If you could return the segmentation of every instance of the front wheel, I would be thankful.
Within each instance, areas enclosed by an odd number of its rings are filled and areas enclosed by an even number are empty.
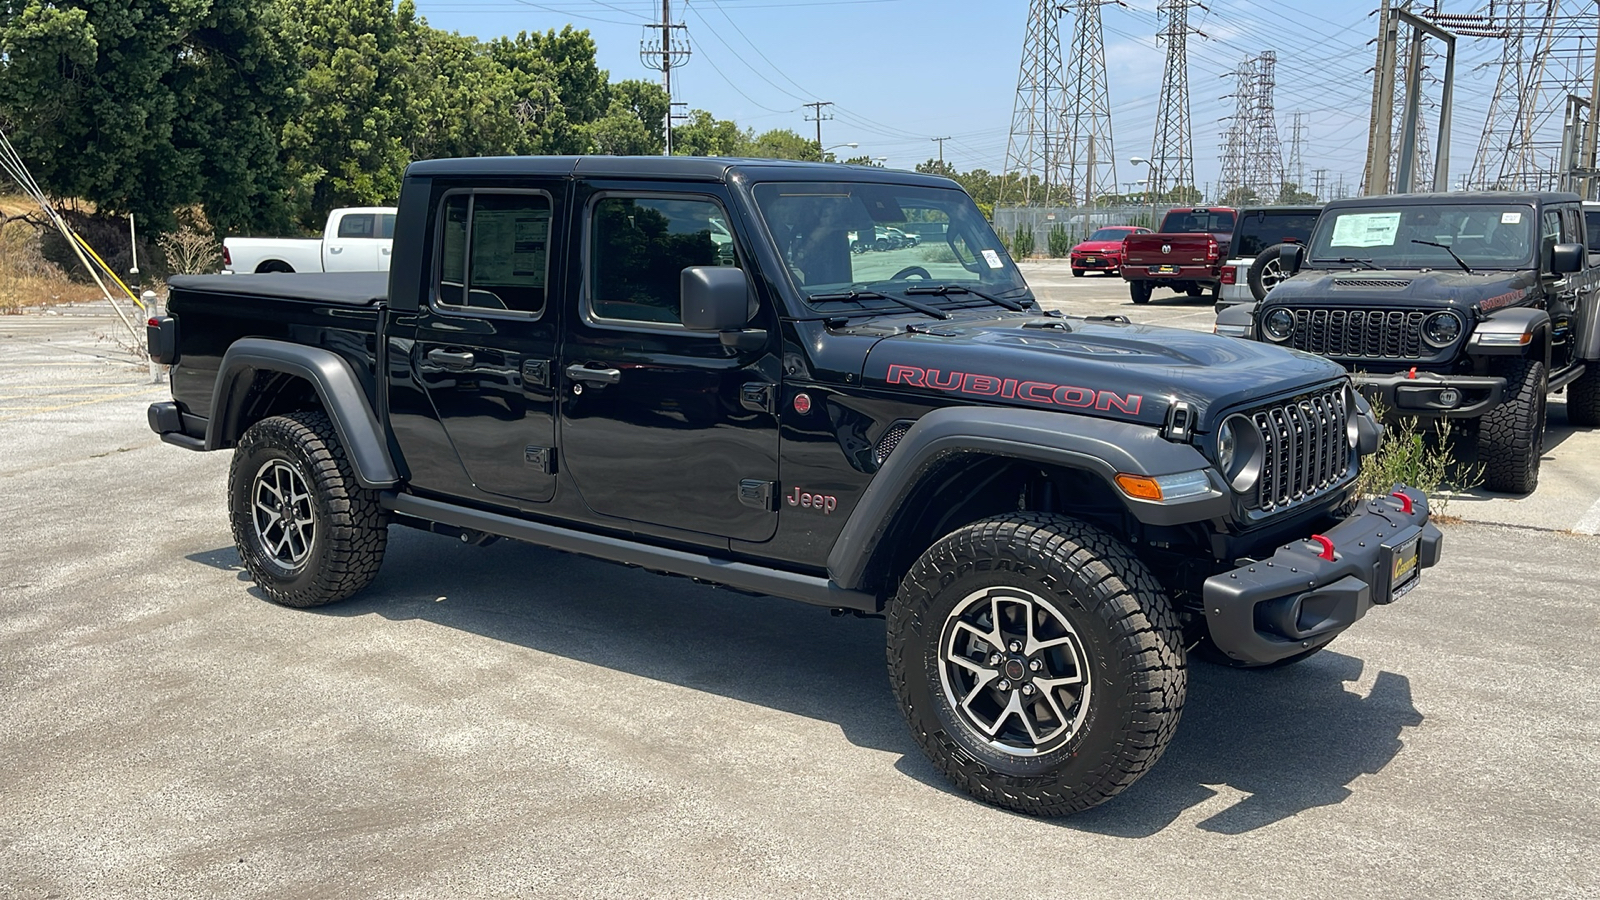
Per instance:
[[[956,785],[981,800],[1033,815],[1064,815],[1102,804],[1136,781],[1160,758],[1178,723],[1186,691],[1185,652],[1176,616],[1148,568],[1122,542],[1095,526],[1055,515],[1021,513],[972,523],[943,538],[923,554],[904,579],[889,609],[888,662],[893,689],[915,738],[929,759]]]
[[[1142,281],[1129,281],[1131,301],[1135,304],[1145,304],[1149,303],[1153,292],[1153,287],[1150,282]]]
[[[1521,358],[1512,361],[1505,369],[1506,385],[1504,401],[1482,416],[1479,423],[1478,444],[1479,461],[1484,465],[1484,487],[1490,491],[1517,494],[1531,493],[1537,485],[1546,424],[1546,370],[1543,361]]]
[[[330,420],[322,412],[299,412],[261,420],[245,431],[235,451],[229,474],[231,528],[241,560],[260,588],[273,602],[296,608],[314,607],[344,599],[366,587],[377,574],[386,546],[386,521],[375,491],[361,488]]]

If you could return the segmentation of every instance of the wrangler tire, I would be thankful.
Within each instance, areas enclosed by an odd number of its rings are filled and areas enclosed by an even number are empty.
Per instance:
[[[378,573],[387,543],[386,517],[379,505],[377,492],[361,487],[329,418],[318,410],[267,418],[247,428],[235,451],[229,473],[230,521],[239,556],[261,590],[275,603],[296,608],[315,607],[348,598],[366,587]]]
[[[1129,281],[1131,301],[1135,304],[1145,304],[1149,303],[1153,292],[1153,285],[1147,281]]]
[[[1568,420],[1571,425],[1579,427],[1593,427],[1600,426],[1600,361],[1587,362],[1585,372],[1568,386],[1567,393],[1567,410]]]
[[[1176,729],[1187,690],[1185,653],[1178,619],[1152,573],[1121,541],[1096,526],[1057,515],[1020,513],[970,523],[933,544],[906,574],[888,610],[888,666],[892,687],[916,741],[933,764],[961,789],[983,801],[1030,815],[1053,816],[1083,811],[1108,800],[1135,782],[1158,761]]]
[[[1489,491],[1514,494],[1529,494],[1536,488],[1546,426],[1546,370],[1543,361],[1521,358],[1512,361],[1502,370],[1507,382],[1504,401],[1481,417],[1477,442],[1479,462],[1484,466],[1484,486]]]

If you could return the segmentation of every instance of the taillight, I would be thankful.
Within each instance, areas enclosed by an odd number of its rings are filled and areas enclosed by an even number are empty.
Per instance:
[[[1224,285],[1235,285],[1237,274],[1235,266],[1223,266],[1220,276],[1220,283]]]
[[[224,265],[228,266],[232,266],[231,255],[228,248],[224,245],[222,253],[223,261]]]
[[[1219,246],[1214,238],[1208,238],[1207,259],[1207,263],[1215,263],[1219,261]]]

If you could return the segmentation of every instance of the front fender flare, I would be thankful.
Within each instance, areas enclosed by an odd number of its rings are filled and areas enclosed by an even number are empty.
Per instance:
[[[1551,324],[1548,313],[1541,309],[1529,307],[1515,307],[1496,311],[1479,321],[1468,340],[1467,351],[1470,355],[1523,355],[1531,349],[1538,349],[1542,360],[1547,355],[1548,341],[1544,339],[1545,349],[1538,348],[1544,334],[1549,331]],[[1528,343],[1519,343],[1523,335],[1528,337]],[[1494,338],[1502,338],[1497,343]]]
[[[870,562],[893,521],[932,466],[952,455],[964,454],[1007,457],[1085,471],[1105,481],[1139,521],[1152,525],[1171,525],[1222,517],[1230,511],[1231,497],[1206,458],[1194,446],[1166,441],[1153,426],[1039,410],[997,408],[947,407],[925,414],[904,436],[857,503],[828,556],[829,577],[839,586],[861,590]],[[1207,495],[1177,502],[1158,503],[1127,498],[1114,484],[1117,473],[1159,476],[1202,469],[1209,472],[1214,489]]]
[[[275,372],[302,378],[313,386],[351,460],[358,481],[367,489],[393,488],[401,479],[388,450],[384,432],[353,369],[345,359],[326,349],[261,338],[244,338],[233,343],[224,355],[215,380],[205,450],[216,450],[230,446],[239,437],[239,408],[233,401],[249,391],[257,372]]]

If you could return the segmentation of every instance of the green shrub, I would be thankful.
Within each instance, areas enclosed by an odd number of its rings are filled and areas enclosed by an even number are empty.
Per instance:
[[[1048,253],[1051,258],[1063,258],[1068,256],[1073,243],[1065,225],[1058,223],[1051,227],[1048,234],[1047,245]]]
[[[1010,249],[1014,258],[1020,260],[1031,257],[1035,248],[1035,239],[1032,230],[1019,224],[1013,236]]]
[[[1418,488],[1431,498],[1438,498],[1432,513],[1443,513],[1449,498],[1441,492],[1471,489],[1482,482],[1482,465],[1463,466],[1454,459],[1455,430],[1448,419],[1438,419],[1430,426],[1424,426],[1416,417],[1405,417],[1388,426],[1379,451],[1363,459],[1357,485],[1363,497],[1386,496],[1397,482]],[[1375,403],[1374,411],[1381,419],[1385,411]]]

